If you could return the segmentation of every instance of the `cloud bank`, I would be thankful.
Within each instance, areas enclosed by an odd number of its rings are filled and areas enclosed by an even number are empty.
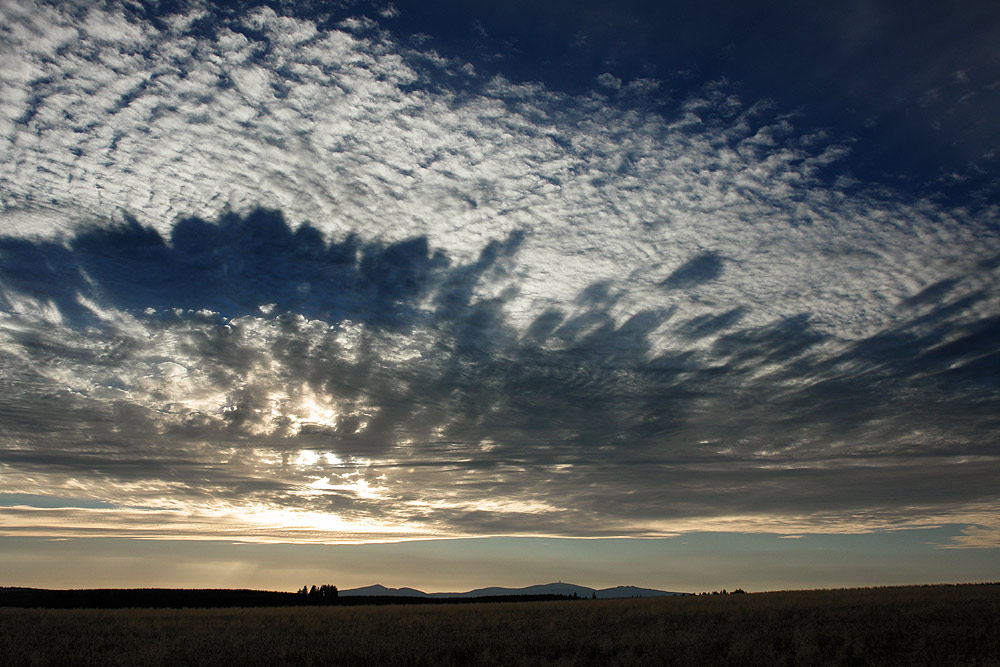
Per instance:
[[[104,500],[116,507],[0,507],[0,527],[6,534],[231,537],[269,541],[360,541],[460,535],[656,536],[692,530],[850,532],[951,523],[968,524],[967,545],[988,543],[995,532],[1000,339],[998,214],[993,207],[967,211],[861,184],[849,177],[849,148],[763,102],[740,100],[725,82],[711,82],[666,113],[643,102],[648,86],[600,78],[588,94],[571,96],[536,84],[515,83],[393,37],[371,19],[324,23],[263,10],[206,27],[204,10],[141,21],[126,8],[11,3],[2,8],[4,67],[0,111],[0,383],[0,464],[6,492]]]

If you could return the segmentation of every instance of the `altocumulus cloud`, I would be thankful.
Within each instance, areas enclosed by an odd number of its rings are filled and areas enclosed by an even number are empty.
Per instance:
[[[384,32],[372,19],[317,22],[262,10],[223,21],[202,8],[144,21],[125,6],[10,4],[3,6],[2,131],[0,273],[0,464],[6,492],[106,500],[115,507],[0,508],[4,533],[343,541],[457,535],[651,536],[706,529],[789,532],[874,530],[948,523],[967,523],[966,545],[996,541],[1000,313],[998,211],[954,209],[857,184],[839,166],[849,149],[763,103],[744,103],[723,83],[709,84],[665,114],[642,102],[647,86],[595,80],[591,94],[571,96],[536,84],[513,83]]]

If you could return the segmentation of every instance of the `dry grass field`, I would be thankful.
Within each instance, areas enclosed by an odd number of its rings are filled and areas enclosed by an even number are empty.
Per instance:
[[[193,665],[378,665],[383,666],[458,665],[745,665],[867,665],[1000,666],[1000,584],[788,592],[722,596],[416,606],[383,606],[198,609],[53,610],[0,608],[0,664],[5,666],[80,665],[174,666]]]

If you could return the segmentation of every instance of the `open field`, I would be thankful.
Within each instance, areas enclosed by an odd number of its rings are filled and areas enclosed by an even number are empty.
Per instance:
[[[1000,584],[787,592],[720,596],[418,606],[382,606],[195,609],[0,609],[0,665],[388,665],[749,665],[1000,665]]]

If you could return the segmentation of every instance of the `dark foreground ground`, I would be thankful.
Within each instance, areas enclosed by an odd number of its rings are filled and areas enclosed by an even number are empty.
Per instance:
[[[447,605],[185,609],[0,609],[0,665],[381,665],[697,665],[927,665],[1000,665],[1000,585],[961,585],[689,597]]]

